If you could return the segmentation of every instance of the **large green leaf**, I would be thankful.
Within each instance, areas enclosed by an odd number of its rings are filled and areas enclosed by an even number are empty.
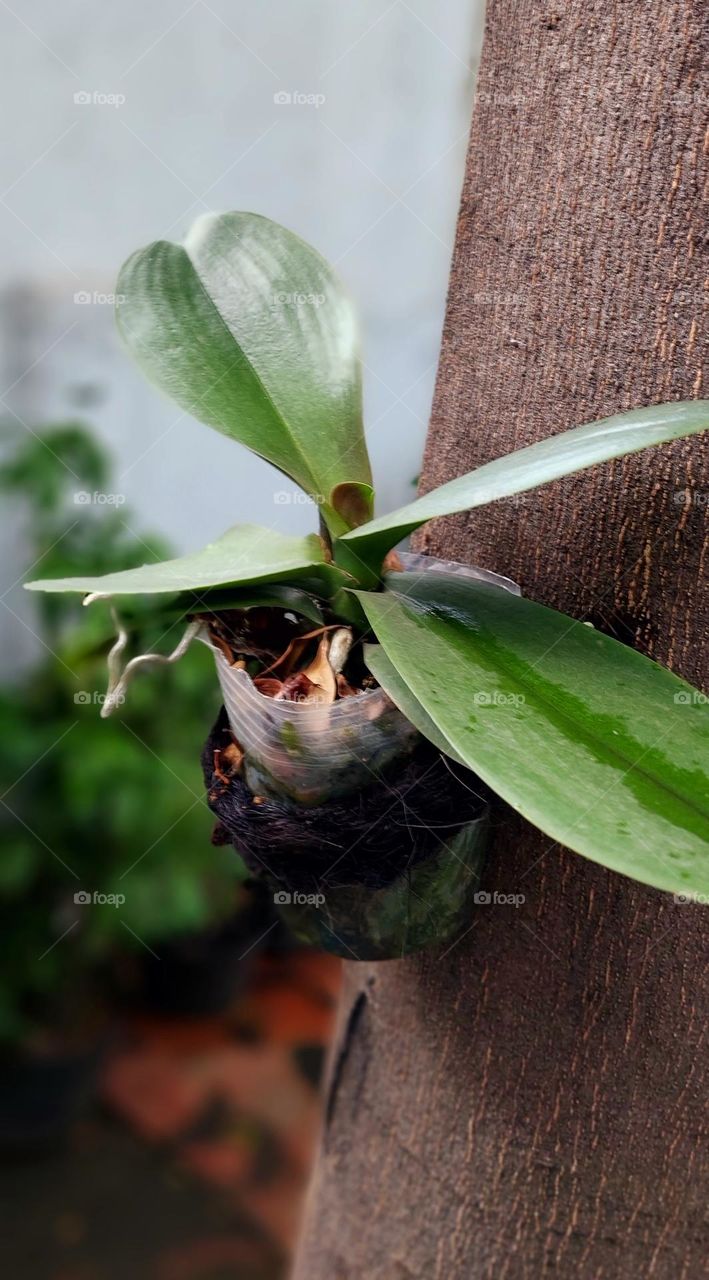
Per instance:
[[[366,644],[362,647],[366,666],[404,716],[414,725],[417,730],[445,755],[464,766],[465,762],[438,728],[436,724],[424,709],[395,667],[380,644]]]
[[[347,528],[333,512],[329,495],[337,484],[372,482],[362,426],[361,379],[356,320],[352,303],[328,263],[295,234],[256,214],[234,212],[201,216],[193,226],[183,246],[160,240],[135,253],[123,266],[117,284],[117,322],[124,341],[149,378],[194,416],[241,442],[290,476],[319,502],[338,533]]]
[[[329,594],[351,580],[334,566],[326,562],[322,543],[315,534],[304,537],[287,536],[254,525],[236,525],[218,539],[198,552],[173,559],[101,576],[38,580],[27,584],[28,589],[55,592],[103,593],[117,595],[193,592],[215,587],[240,586],[260,582],[292,582],[310,587],[311,583],[320,588],[318,594]]]
[[[495,460],[436,489],[397,511],[364,524],[345,535],[343,542],[369,564],[380,564],[387,551],[408,534],[428,520],[469,509],[537,487],[550,481],[612,459],[709,428],[709,400],[698,400],[639,408],[564,432]]]
[[[280,582],[269,582],[243,587],[239,583],[229,587],[208,587],[150,598],[150,606],[146,616],[146,599],[139,596],[123,600],[121,606],[121,620],[129,630],[138,631],[146,621],[153,625],[157,622],[167,625],[197,614],[211,614],[256,608],[278,608],[308,619],[316,625],[323,625],[325,618],[317,597],[330,599],[334,584],[328,580],[328,570],[324,579],[308,581],[306,576],[298,576],[298,581],[304,581],[310,589],[284,585]]]
[[[709,705],[689,685],[648,659],[582,623],[511,593],[463,578],[435,573],[390,575],[388,592],[357,594],[372,626],[391,663],[439,730],[468,765],[501,796],[552,839],[608,867],[646,883],[678,893],[709,894]]]

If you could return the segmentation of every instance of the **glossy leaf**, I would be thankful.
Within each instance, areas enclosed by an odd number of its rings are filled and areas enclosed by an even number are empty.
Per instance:
[[[378,639],[401,678],[453,748],[487,784],[554,841],[642,882],[678,893],[709,895],[709,705],[688,684],[643,656],[586,625],[533,602],[490,586],[447,575],[396,574],[388,577],[390,592],[357,594]]]
[[[198,614],[210,614],[255,608],[273,607],[294,613],[318,625],[324,624],[324,615],[314,594],[324,595],[323,583],[312,582],[312,593],[297,587],[291,587],[273,583],[243,588],[239,586],[203,588],[198,591],[181,592],[177,595],[161,596],[153,605],[148,616],[153,624],[156,620],[172,622]],[[121,619],[128,628],[137,629],[141,620],[141,615],[133,610],[134,601],[128,599],[121,607]]]
[[[371,565],[380,564],[387,551],[409,533],[431,519],[474,508],[530,489],[609,460],[709,428],[709,400],[696,400],[636,409],[566,431],[497,459],[438,488],[391,514],[375,519],[346,534],[342,542]]]
[[[147,564],[137,568],[101,576],[40,580],[26,584],[28,589],[52,592],[72,591],[86,593],[99,592],[112,595],[126,595],[186,592],[198,592],[205,589],[274,581],[281,583],[319,583],[321,594],[328,594],[349,581],[341,571],[326,561],[322,543],[315,534],[304,537],[286,536],[254,525],[236,525],[218,539],[201,550],[175,559]]]
[[[203,590],[198,593],[188,592],[176,597],[172,607],[177,616],[197,613],[218,613],[233,610],[244,610],[254,608],[277,608],[301,616],[320,626],[324,621],[324,615],[315,598],[305,590],[273,583],[242,590],[238,587],[224,589],[214,588]]]
[[[290,476],[320,503],[326,516],[333,516],[328,495],[342,482],[371,483],[371,473],[362,429],[361,382],[357,328],[353,307],[339,280],[324,259],[292,232],[256,214],[234,212],[204,215],[193,225],[184,246],[161,240],[135,253],[122,268],[117,285],[117,325],[128,348],[149,377],[189,413],[244,444]],[[334,519],[337,533],[350,527]]]
[[[465,761],[441,732],[436,724],[424,709],[395,667],[380,644],[364,644],[364,660],[368,669],[398,708],[423,736],[427,739],[445,755],[460,764],[465,765]]]

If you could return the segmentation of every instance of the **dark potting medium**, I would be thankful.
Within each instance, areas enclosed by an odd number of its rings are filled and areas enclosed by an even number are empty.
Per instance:
[[[469,924],[487,841],[489,805],[482,783],[471,773],[446,758],[422,736],[379,686],[320,708],[274,699],[261,695],[246,672],[229,663],[218,647],[212,645],[225,706],[205,749],[204,768],[210,806],[220,819],[219,838],[232,842],[256,876],[265,884],[296,937],[343,957],[364,960],[395,958],[426,947],[451,941]],[[442,572],[485,581],[518,595],[519,587],[511,580],[478,568],[402,551],[399,556],[404,569],[424,574]],[[220,767],[221,752],[231,741],[232,733],[243,753],[242,769],[227,777]]]
[[[384,776],[395,761],[401,766],[419,744],[422,737],[380,686],[369,688],[354,697],[346,697],[326,706],[304,705],[301,701],[278,700],[261,694],[246,671],[229,662],[223,651],[206,634],[204,638],[213,652],[225,706],[233,734],[244,754],[243,775],[252,792],[279,801],[284,798],[303,807],[319,806],[369,788],[373,777]],[[489,583],[517,595],[520,589],[509,579],[473,566],[466,566],[404,551],[399,556],[403,569],[421,574],[444,573]]]
[[[232,843],[256,877],[267,885],[282,913],[297,938],[348,959],[371,960],[391,959],[453,938],[468,924],[483,862],[488,822],[488,800],[481,782],[421,738],[412,753],[383,769],[369,786],[315,806],[301,806],[288,799],[254,795],[238,773],[229,779],[214,768],[215,759],[232,738],[226,712],[222,710],[203,752],[203,766],[210,807],[219,820],[215,838]]]

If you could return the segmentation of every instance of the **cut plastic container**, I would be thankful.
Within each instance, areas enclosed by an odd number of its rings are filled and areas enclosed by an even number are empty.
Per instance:
[[[252,793],[280,800],[286,799],[310,808],[369,786],[387,765],[412,753],[420,738],[417,732],[380,688],[339,700],[329,706],[273,700],[258,691],[246,671],[234,669],[220,650],[214,650],[217,669],[230,726],[244,753],[244,778]]]
[[[338,884],[327,878],[304,894],[263,872],[262,876],[280,913],[298,939],[349,960],[391,960],[435,944],[450,943],[470,922],[485,855],[489,825],[489,808],[483,801],[476,819],[451,826],[443,840],[402,828],[401,869],[384,884],[373,887],[355,875]],[[259,692],[246,672],[231,667],[221,650],[212,646],[230,727],[244,751],[244,778],[252,793],[310,808],[370,786],[387,766],[406,759],[422,741],[419,733],[379,687],[326,705],[276,701]],[[489,571],[412,553],[400,553],[403,568],[410,572],[445,572],[479,580],[520,595],[515,582]]]
[[[224,703],[232,732],[244,751],[244,777],[252,793],[290,801],[309,808],[368,787],[389,765],[412,754],[421,736],[380,687],[339,700],[330,705],[277,701],[259,692],[246,672],[231,666],[222,651],[208,641],[215,658]],[[511,580],[488,571],[413,553],[399,554],[405,571],[444,572],[485,581],[519,595],[519,589]]]

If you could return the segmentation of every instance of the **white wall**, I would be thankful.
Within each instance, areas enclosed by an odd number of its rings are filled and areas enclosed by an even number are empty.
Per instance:
[[[178,419],[178,412],[147,385],[117,344],[110,305],[75,303],[79,291],[110,293],[120,261],[136,247],[158,237],[180,238],[204,208],[253,208],[289,225],[336,262],[359,303],[364,334],[366,419],[382,511],[408,499],[419,465],[434,376],[480,34],[481,0],[363,0],[352,6],[328,0],[274,0],[267,4],[205,0],[182,4],[160,0],[124,0],[119,6],[76,0],[11,0],[0,7],[0,39],[6,54],[0,93],[4,117],[0,225],[4,252],[0,275],[0,385],[6,406],[31,426],[76,412],[76,405],[93,400],[89,415],[114,451],[119,489],[146,522],[166,532],[181,549],[196,548],[237,520],[254,520],[288,530],[311,527],[311,509],[273,504],[274,473],[263,463],[199,424]],[[319,105],[277,105],[278,90],[324,96]],[[3,590],[13,581],[17,562],[6,542]],[[120,103],[74,101],[77,93],[118,97]],[[13,592],[6,599],[25,618],[28,604]],[[22,323],[18,322],[16,286],[23,288]],[[18,646],[4,640],[5,659]]]

